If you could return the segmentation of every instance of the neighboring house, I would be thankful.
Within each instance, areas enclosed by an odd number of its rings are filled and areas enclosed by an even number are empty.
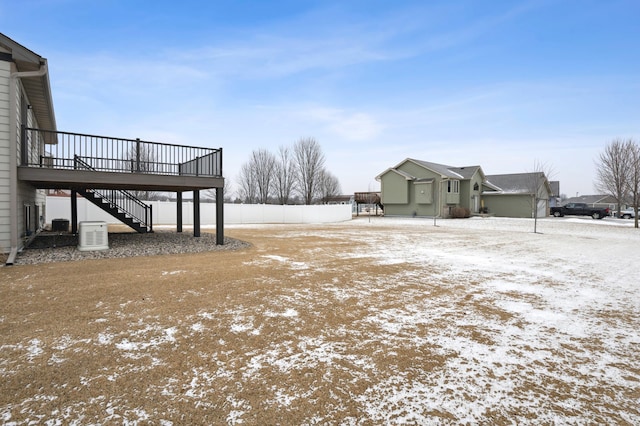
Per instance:
[[[395,166],[386,170],[375,178],[381,182],[381,201],[386,216],[398,216],[451,217],[454,209],[458,207],[467,209],[473,214],[487,212],[495,216],[514,217],[533,217],[536,200],[538,205],[537,217],[548,217],[549,198],[552,190],[548,181],[543,173],[530,173],[486,176],[480,166],[455,167],[408,158]]]
[[[194,207],[194,236],[200,236],[199,190],[216,188],[217,198],[216,214],[217,244],[223,244],[223,202],[222,149],[180,146],[126,139],[60,132],[57,128],[49,80],[47,60],[6,36],[0,33],[0,253],[8,254],[7,264],[11,264],[26,242],[44,226],[45,190],[70,190],[71,216],[70,221],[72,232],[77,233],[77,195],[81,195],[141,233],[152,231],[151,208],[131,195],[128,191],[175,191],[179,200],[177,230],[182,232],[182,192],[193,191]]]
[[[578,196],[570,198],[565,200],[564,204],[571,203],[585,203],[594,208],[608,208],[612,211],[616,211],[618,202],[616,198],[609,195],[586,195],[582,196]],[[622,209],[628,207],[624,202],[620,204]]]
[[[381,182],[381,203],[384,207],[385,216],[432,216],[450,217],[454,208],[459,207],[469,209],[471,213],[479,213],[481,208],[481,192],[485,176],[480,166],[456,167],[408,158],[393,167],[388,169],[375,178]]]
[[[482,195],[484,205],[492,215],[500,217],[513,217],[530,218],[537,214],[537,217],[547,217],[549,213],[549,200],[553,193],[550,184],[543,172],[536,172],[532,173],[487,175]],[[537,212],[533,209],[537,203]]]
[[[332,205],[352,205],[354,202],[354,196],[352,195],[337,195],[335,196],[327,197],[325,201],[325,204]]]

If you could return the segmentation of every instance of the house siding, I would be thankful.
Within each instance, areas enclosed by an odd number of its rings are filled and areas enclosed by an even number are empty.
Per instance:
[[[397,168],[397,169],[409,174],[410,175],[419,178],[440,178],[440,175],[429,170],[423,167],[418,165],[411,161],[406,161]]]
[[[483,181],[482,174],[478,171],[476,171],[470,180],[467,183],[466,181],[464,186],[466,191],[464,200],[468,201],[468,205],[464,206],[468,208],[473,213],[479,213],[481,206],[481,201],[482,197],[481,192]],[[477,186],[478,190],[473,188]]]
[[[438,182],[441,175],[430,170],[418,165],[411,161],[407,161],[399,166],[398,169],[413,176],[420,179],[433,179],[433,184],[431,184],[431,203],[422,203],[422,198],[420,193],[423,189],[424,184],[417,182],[408,182],[411,186],[411,191],[412,196],[401,215],[422,216],[433,216],[437,215],[438,205],[441,195],[439,192],[439,186]]]
[[[511,217],[532,218],[534,214],[533,186],[537,184],[538,196],[538,204],[537,209],[538,217],[548,216],[550,194],[549,183],[542,173],[527,173],[486,176],[480,166],[453,167],[407,159],[376,178],[381,181],[383,195],[382,199],[385,206],[385,215],[396,216],[433,216],[450,217],[456,207],[466,208],[473,214],[484,213],[483,207],[491,214],[502,217]],[[390,193],[401,187],[403,198],[393,198],[397,195]]]
[[[381,188],[382,202],[385,206],[395,204],[405,204],[409,202],[408,187],[409,183],[405,178],[394,172],[390,171],[383,176],[381,184]]]
[[[0,252],[7,253],[11,250],[11,230],[12,226],[16,227],[19,239],[18,244],[19,249],[23,248],[24,238],[40,228],[39,216],[44,215],[45,201],[45,191],[36,190],[33,186],[17,181],[16,203],[17,213],[14,221],[11,216],[11,161],[21,158],[21,134],[20,130],[23,118],[21,113],[23,102],[29,103],[20,81],[16,81],[15,94],[16,111],[11,111],[11,72],[12,64],[7,61],[0,61]],[[31,110],[27,110],[26,125],[32,127],[37,127],[37,123]],[[17,157],[10,151],[12,130],[16,132],[17,150]],[[11,114],[15,114],[16,129],[11,128]],[[30,217],[25,221],[25,211],[30,211]],[[42,143],[39,141],[32,141],[29,143]]]
[[[20,239],[19,244],[21,249],[24,240],[40,228],[40,223],[39,217],[43,214],[46,203],[45,190],[39,190],[28,184],[18,181],[17,186],[17,204],[18,210],[17,219],[18,235]],[[26,108],[26,122],[22,123],[23,102],[29,105],[29,99],[23,90],[20,82],[18,82],[16,109],[17,119],[17,135],[18,161],[21,161],[22,155],[28,155],[31,153],[42,152],[44,147],[43,142],[39,140],[31,140],[27,141],[26,152],[21,152],[22,145],[22,133],[20,130],[23,124],[28,127],[37,128],[39,127],[32,110]],[[35,158],[28,158],[27,162],[34,162]],[[35,144],[40,145],[38,150],[33,148]]]
[[[410,180],[395,172],[389,171],[380,176],[382,196],[386,216],[421,216],[428,217],[439,216],[448,217],[451,208],[460,205],[471,209],[471,196],[476,193],[479,197],[480,191],[473,191],[469,185],[469,181],[463,179],[459,180],[459,193],[447,193],[447,184],[441,184],[447,180],[439,173],[409,160],[398,165],[395,169],[414,178]],[[481,183],[482,179],[479,175],[477,179]]]
[[[10,250],[10,237],[11,231],[10,208],[10,130],[9,109],[10,105],[9,98],[10,89],[9,91],[11,65],[8,61],[0,61],[0,251],[7,252]]]
[[[532,195],[528,194],[485,194],[483,197],[485,207],[489,208],[489,213],[495,216],[500,217],[532,218]]]

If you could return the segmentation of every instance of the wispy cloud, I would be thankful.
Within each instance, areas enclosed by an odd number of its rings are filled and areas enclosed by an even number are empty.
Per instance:
[[[302,118],[318,123],[326,129],[328,133],[344,140],[358,142],[376,139],[381,133],[384,126],[370,114],[365,112],[349,112],[333,108],[313,107],[307,109],[303,109],[296,112],[292,110],[292,115],[296,115]]]

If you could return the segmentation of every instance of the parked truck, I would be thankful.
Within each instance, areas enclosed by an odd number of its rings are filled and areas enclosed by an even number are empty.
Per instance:
[[[551,207],[550,214],[556,217],[560,217],[568,215],[589,216],[595,219],[601,219],[604,217],[609,215],[609,209],[607,208],[590,207],[585,203],[569,203],[565,205],[558,207]]]

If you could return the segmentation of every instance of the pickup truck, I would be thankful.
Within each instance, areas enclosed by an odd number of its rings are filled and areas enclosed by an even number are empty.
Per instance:
[[[609,215],[609,208],[598,208],[590,207],[584,203],[569,203],[565,205],[558,207],[551,207],[550,214],[556,217],[561,217],[567,215],[571,215],[590,216],[596,219],[601,219],[604,217]]]
[[[620,211],[620,217],[627,219],[634,218],[635,216],[635,212],[633,208],[630,208]]]

